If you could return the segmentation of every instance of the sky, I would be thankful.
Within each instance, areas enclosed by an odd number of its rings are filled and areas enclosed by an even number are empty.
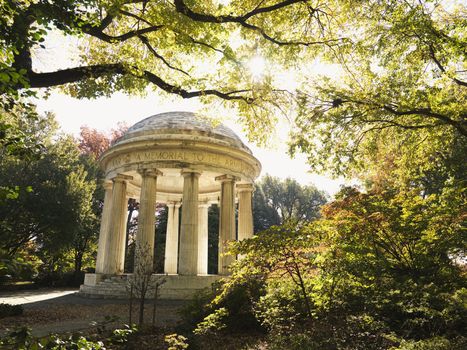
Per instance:
[[[41,99],[37,101],[38,108],[40,112],[48,111],[53,112],[63,132],[79,136],[80,126],[87,126],[102,131],[108,131],[117,127],[118,123],[122,122],[130,126],[145,118],[155,114],[172,111],[185,111],[198,112],[205,108],[198,100],[184,100],[180,98],[174,98],[170,101],[161,99],[156,95],[149,95],[144,98],[132,97],[119,93],[114,94],[111,98],[101,98],[92,100],[76,99],[57,91],[52,93],[48,99]],[[247,140],[240,125],[236,124],[234,120],[223,120],[224,124],[230,127],[252,151],[254,156],[262,163],[262,169],[261,176],[268,174],[284,179],[288,177],[295,179],[303,185],[313,184],[321,190],[325,191],[331,195],[335,194],[344,182],[341,178],[336,180],[325,176],[310,173],[304,155],[298,155],[293,159],[287,154],[286,131],[280,135],[276,134],[271,145],[261,148]],[[282,126],[280,130],[286,130]]]
[[[118,123],[122,122],[130,126],[147,117],[160,113],[172,111],[183,111],[200,112],[207,107],[201,104],[197,99],[184,99],[175,96],[169,99],[160,97],[156,94],[150,93],[145,97],[131,97],[117,92],[109,98],[100,98],[91,100],[83,99],[76,99],[66,95],[57,89],[52,90],[48,98],[40,98],[36,102],[40,112],[53,112],[63,132],[78,136],[82,125],[105,132],[117,127]],[[306,161],[306,155],[297,155],[293,160],[288,156],[286,140],[289,126],[284,123],[276,127],[276,131],[269,146],[265,148],[260,148],[247,140],[241,126],[235,123],[235,118],[226,119],[221,117],[222,122],[233,130],[252,151],[254,156],[262,163],[262,171],[261,176],[268,174],[284,179],[288,177],[295,179],[303,185],[315,185],[318,189],[323,190],[332,196],[338,191],[340,186],[345,183],[343,179],[332,179],[327,176],[310,173]],[[50,32],[44,44],[46,48],[39,51],[33,60],[35,69],[39,71],[47,71],[71,67],[75,65],[73,58],[78,56],[76,51],[77,43],[70,41],[69,37],[63,37],[57,32]],[[256,57],[252,60],[250,69],[260,72],[264,69],[264,62]],[[293,82],[293,77],[287,76],[283,78]]]

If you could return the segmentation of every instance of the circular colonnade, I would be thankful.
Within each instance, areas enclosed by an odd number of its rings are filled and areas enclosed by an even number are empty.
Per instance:
[[[252,202],[253,181],[258,177],[261,169],[260,163],[232,130],[222,125],[214,125],[189,112],[169,112],[155,115],[138,122],[126,131],[101,158],[101,165],[105,173],[105,195],[99,240],[95,274],[87,274],[81,290],[83,294],[98,294],[98,284],[106,278],[123,274],[126,239],[127,202],[130,197],[139,201],[138,227],[136,237],[135,263],[151,269],[153,265],[155,214],[156,203],[166,204],[168,208],[164,271],[168,275],[200,277],[207,275],[208,261],[208,207],[213,204],[219,204],[219,275],[228,275],[228,268],[234,257],[223,254],[229,241],[251,237],[253,233]],[[235,217],[236,203],[238,203],[238,234]],[[179,226],[179,214],[182,220]]]

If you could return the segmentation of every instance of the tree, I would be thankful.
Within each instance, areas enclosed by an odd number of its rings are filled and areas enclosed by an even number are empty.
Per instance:
[[[410,152],[431,149],[444,153],[446,144],[464,144],[467,133],[467,96],[465,16],[466,7],[464,2],[420,1],[395,1],[342,2],[351,14],[341,27],[352,44],[336,53],[332,59],[342,69],[338,79],[309,77],[298,94],[300,108],[296,122],[296,129],[292,137],[291,150],[305,152],[313,169],[347,175],[365,173],[372,156],[388,142],[394,145],[394,150],[408,158]],[[421,159],[427,163],[428,159]]]
[[[27,160],[37,159],[45,143],[49,141],[47,137],[41,138],[44,134],[33,137],[28,132],[33,124],[38,128],[56,127],[50,122],[50,118],[40,118],[35,109],[35,106],[22,100],[11,98],[4,96],[0,96],[0,166],[5,166],[9,162],[22,159]],[[19,194],[20,189],[18,184],[13,183],[8,186],[0,186],[0,204],[5,200],[10,200],[16,198]],[[45,134],[48,130],[44,130]]]
[[[416,191],[402,192],[391,190],[363,193],[348,187],[340,195],[336,201],[324,207],[322,220],[316,228],[321,235],[325,249],[318,262],[319,273],[316,297],[330,314],[340,318],[344,314],[360,315],[369,314],[375,322],[383,322],[398,335],[404,338],[428,338],[436,336],[450,337],[454,334],[463,334],[465,325],[461,320],[467,309],[458,302],[465,293],[465,273],[457,258],[465,256],[467,242],[464,228],[465,194],[448,188],[441,195],[433,194],[424,198]]]
[[[127,124],[122,123],[118,123],[117,129],[111,129],[110,133],[105,133],[89,127],[87,126],[83,126],[80,128],[79,147],[80,151],[84,154],[89,156],[93,156],[95,160],[98,160],[101,155],[108,149],[115,140],[122,136],[128,128]]]
[[[290,65],[291,59],[304,49],[314,47],[316,52],[323,46],[335,46],[342,40],[325,36],[326,5],[315,5],[305,0],[261,1],[233,1],[227,5],[210,1],[190,1],[176,0],[168,2],[125,1],[61,0],[52,2],[46,1],[3,1],[1,5],[2,19],[0,23],[4,62],[1,67],[2,86],[1,91],[8,92],[19,87],[43,88],[68,84],[67,91],[76,96],[86,97],[107,95],[115,91],[142,92],[149,84],[165,92],[178,95],[184,98],[200,97],[206,100],[210,96],[233,102],[245,116],[250,112],[258,117],[257,123],[263,123],[267,126],[274,125],[263,110],[262,105],[277,106],[277,99],[288,97],[283,91],[270,89],[268,83],[258,87],[247,67],[247,61],[258,55],[273,56],[280,64]],[[50,30],[57,30],[65,35],[83,37],[80,61],[75,67],[48,72],[38,72],[33,65],[33,53],[39,52]],[[284,56],[274,54],[284,46]],[[299,30],[290,30],[293,26]]]
[[[135,260],[135,265],[133,273],[129,277],[127,281],[127,288],[130,294],[130,320],[131,318],[131,312],[133,295],[139,300],[138,326],[142,326],[144,321],[145,300],[147,299],[147,294],[152,291],[154,294],[153,324],[154,326],[155,316],[155,305],[159,289],[165,282],[165,278],[161,276],[153,276],[154,269],[153,265],[149,265],[145,263],[152,255],[150,251],[151,248],[146,244],[136,247],[135,254],[140,258]]]
[[[254,276],[266,280],[271,285],[273,289],[282,283],[286,280],[295,286],[299,300],[309,321],[313,320],[309,283],[307,281],[312,274],[315,266],[310,262],[310,258],[319,248],[319,242],[309,238],[312,233],[307,225],[298,225],[295,223],[289,222],[279,226],[273,226],[258,234],[252,239],[248,239],[237,243],[233,250],[237,254],[242,254],[243,258],[239,261],[234,269],[233,278],[233,284],[238,283],[235,279],[244,278],[247,276]],[[275,281],[279,281],[278,285]]]
[[[108,95],[115,91],[143,92],[149,84],[162,91],[187,98],[199,97],[206,103],[218,97],[227,106],[236,108],[250,138],[261,141],[268,137],[265,132],[275,125],[276,112],[289,115],[295,108],[299,111],[291,148],[306,152],[313,168],[344,173],[360,158],[360,150],[370,147],[381,131],[387,129],[443,131],[453,130],[460,135],[466,136],[465,116],[466,83],[465,70],[465,4],[459,1],[443,2],[435,0],[414,1],[363,1],[333,0],[318,2],[304,0],[262,1],[230,1],[227,5],[210,1],[190,1],[174,0],[169,2],[62,0],[58,1],[3,1],[1,22],[3,62],[0,68],[1,92],[9,94],[17,93],[18,87],[49,87],[66,85],[65,89],[74,96],[89,97]],[[38,72],[33,69],[33,53],[39,52],[43,41],[52,29],[69,36],[82,36],[80,51],[84,53],[75,67],[49,72]],[[314,59],[340,66],[343,76],[332,80],[305,73]],[[284,85],[277,73],[288,69],[294,70],[302,86],[296,91]],[[267,58],[269,68],[260,79],[248,69],[248,62],[259,57]]]
[[[290,348],[349,349],[373,349],[418,348],[440,348],[433,345],[441,343],[454,348],[462,348],[465,343],[466,292],[465,265],[466,240],[465,227],[465,193],[447,188],[440,194],[421,196],[417,190],[401,191],[390,189],[361,192],[354,188],[344,188],[333,201],[322,208],[322,218],[305,224],[288,223],[280,226],[274,226],[250,239],[232,245],[232,254],[241,254],[244,258],[234,264],[231,278],[224,280],[219,290],[207,305],[211,315],[204,318],[204,325],[223,308],[227,311],[222,320],[225,326],[234,328],[231,312],[242,308],[242,320],[253,315],[269,333],[267,342],[281,348]]]
[[[266,175],[257,183],[253,198],[253,210],[255,233],[268,228],[273,225],[278,225],[290,220],[307,221],[313,220],[319,217],[319,211],[321,206],[326,203],[327,197],[325,193],[318,190],[314,185],[302,186],[296,180],[289,178],[282,181],[279,178]]]
[[[6,187],[19,186],[18,196],[14,199],[6,200],[0,209],[0,233],[2,237],[2,246],[12,258],[18,251],[31,244],[35,245],[35,252],[52,272],[56,270],[58,261],[72,254],[75,273],[81,270],[84,255],[88,252],[98,230],[96,210],[96,202],[92,199],[96,188],[96,181],[93,174],[88,173],[73,138],[56,135],[56,125],[52,115],[39,116],[32,124],[26,115],[23,120],[16,120],[25,136],[25,140],[33,144],[38,140],[43,144],[39,158],[32,159],[11,157],[4,159],[0,173],[1,186]]]

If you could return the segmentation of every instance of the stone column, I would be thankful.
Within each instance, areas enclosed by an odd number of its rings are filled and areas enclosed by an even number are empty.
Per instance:
[[[155,230],[155,215],[156,205],[157,183],[157,176],[162,174],[161,172],[155,169],[144,169],[140,171],[142,179],[138,220],[138,228],[136,238],[136,247],[135,266],[141,267],[145,274],[146,273],[153,272],[154,266],[154,252]]]
[[[125,236],[124,238],[125,224],[123,224],[127,221],[122,219],[122,214],[124,217],[127,210],[126,181],[133,179],[133,177],[120,174],[113,179],[112,198],[111,205],[112,211],[109,220],[108,234],[105,246],[105,257],[103,269],[103,274],[118,274],[123,272],[122,263],[122,249],[124,252],[124,248]]]
[[[167,204],[168,208],[168,215],[165,252],[164,272],[168,274],[177,274],[178,252],[179,221],[179,213],[180,203],[175,202]]]
[[[228,244],[236,239],[235,222],[235,202],[234,189],[236,177],[229,175],[224,175],[216,178],[216,180],[221,181],[220,215],[219,222],[219,263],[218,272],[221,276],[230,274],[228,268],[235,259],[235,257],[230,255],[226,255]]]
[[[205,203],[200,203],[198,206],[198,266],[197,270],[198,274],[204,275],[208,274],[208,214],[209,204]]]
[[[121,226],[121,234],[119,235],[120,239],[119,246],[118,250],[120,251],[120,257],[118,263],[118,267],[119,271],[124,272],[124,268],[127,246],[127,242],[126,238],[127,228],[128,205],[128,202],[130,197],[126,194],[124,202],[125,204],[121,209],[121,216],[120,216],[122,221]]]
[[[253,184],[238,184],[237,187],[238,199],[239,197],[238,206],[238,241],[242,240],[246,238],[251,238],[253,235],[253,226],[252,203],[252,198]]]
[[[198,248],[197,244],[198,226],[198,194],[199,186],[198,182],[200,173],[191,171],[181,171],[184,178],[182,206],[182,215],[180,239],[179,273],[181,275],[191,275],[193,276],[197,274],[197,260]]]
[[[111,204],[112,206],[112,189],[113,183],[110,181],[106,181],[103,185],[105,192],[103,209],[101,219],[100,233],[99,234],[98,249],[96,261],[96,273],[103,273],[104,269],[104,263],[107,257],[106,254],[106,246],[109,233],[109,227],[110,219],[112,211]]]

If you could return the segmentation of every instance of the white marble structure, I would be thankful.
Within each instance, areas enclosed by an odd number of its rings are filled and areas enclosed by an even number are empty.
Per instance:
[[[188,297],[193,291],[210,285],[218,276],[208,274],[208,207],[214,203],[220,205],[219,230],[219,275],[229,275],[229,265],[236,257],[225,255],[225,249],[229,241],[251,237],[253,233],[252,202],[253,182],[260,172],[262,166],[233,131],[222,125],[213,126],[191,112],[171,112],[152,116],[135,124],[102,155],[101,163],[105,173],[105,194],[95,274],[86,274],[84,285],[80,286],[82,294],[92,296],[118,296],[117,283],[125,278],[123,272],[125,251],[127,204],[128,198],[134,198],[140,203],[136,246],[149,246],[152,253],[154,247],[155,207],[157,203],[167,204],[168,210],[164,270],[168,279],[162,290],[162,296],[168,298]],[[135,260],[152,268],[153,256],[135,256]],[[235,211],[238,202],[238,233],[236,228]]]

